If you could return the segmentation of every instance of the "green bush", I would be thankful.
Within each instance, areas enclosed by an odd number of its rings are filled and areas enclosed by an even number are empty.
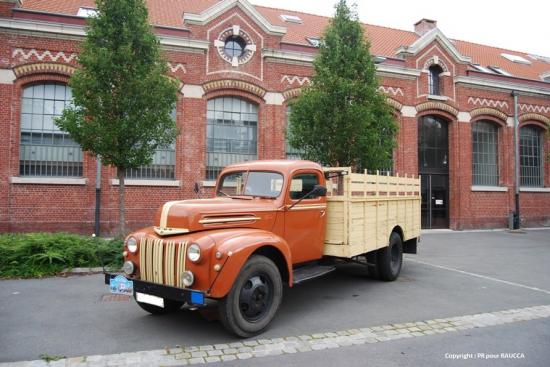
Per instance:
[[[0,277],[7,278],[22,277],[22,278],[47,276],[56,274],[67,268],[84,267],[97,267],[104,266],[108,268],[120,268],[122,264],[123,241],[119,239],[108,240],[86,236],[64,233],[31,233],[27,234],[0,234]]]

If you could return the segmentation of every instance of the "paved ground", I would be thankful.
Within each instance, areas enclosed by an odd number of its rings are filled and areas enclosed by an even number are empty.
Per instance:
[[[344,266],[329,276],[286,291],[283,305],[269,330],[260,337],[275,344],[289,340],[280,338],[324,334],[321,341],[329,345],[338,344],[338,348],[231,362],[240,365],[300,365],[313,362],[320,366],[330,366],[340,362],[346,365],[363,365],[371,360],[376,365],[398,366],[414,364],[457,365],[545,365],[550,355],[550,321],[544,308],[536,312],[531,307],[550,304],[550,230],[539,230],[520,235],[506,232],[436,233],[424,235],[419,255],[407,257],[401,276],[397,282],[385,283],[368,279],[360,266]],[[242,342],[227,334],[218,322],[208,322],[197,312],[183,311],[174,315],[159,317],[149,316],[131,301],[103,302],[102,298],[108,291],[100,276],[79,277],[0,282],[0,362],[35,360],[42,354],[71,357],[157,350],[176,347],[205,346]],[[483,324],[481,328],[467,328],[477,317],[463,319],[464,327],[439,334],[422,333],[398,340],[377,340],[372,345],[367,339],[385,338],[372,327],[383,326],[402,332],[394,325],[426,320],[453,319],[458,316],[491,313],[488,317],[502,317],[494,311],[510,310],[517,313],[513,322]],[[485,358],[453,359],[453,355],[466,357],[470,354],[524,353],[523,358]],[[346,347],[355,329],[363,329],[363,342]],[[96,361],[92,358],[85,363],[98,366],[109,359],[104,358]],[[340,345],[329,332],[342,332]],[[540,312],[535,320],[528,321],[533,313]],[[188,363],[191,359],[183,359],[178,364]],[[83,362],[74,358],[70,363]]]

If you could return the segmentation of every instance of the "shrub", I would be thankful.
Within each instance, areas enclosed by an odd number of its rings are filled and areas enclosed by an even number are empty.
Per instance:
[[[0,277],[9,278],[20,277],[24,278],[33,277],[39,277],[56,274],[67,268],[84,267],[95,267],[104,266],[110,268],[122,266],[122,256],[123,242],[119,239],[108,240],[104,239],[65,233],[30,233],[28,234],[0,234]]]

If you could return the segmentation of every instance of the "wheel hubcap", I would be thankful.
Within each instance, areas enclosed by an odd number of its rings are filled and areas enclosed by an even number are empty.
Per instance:
[[[240,292],[239,300],[239,304],[242,316],[248,321],[256,321],[262,318],[267,312],[271,306],[273,293],[273,287],[271,282],[264,274],[255,274],[248,279],[244,284]]]

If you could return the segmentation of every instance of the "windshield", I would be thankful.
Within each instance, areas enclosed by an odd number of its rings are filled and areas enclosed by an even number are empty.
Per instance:
[[[273,172],[247,171],[240,171],[226,174],[220,179],[220,183],[218,187],[217,196],[246,196],[259,197],[274,198],[278,197],[282,190],[283,184],[283,177],[281,174]]]

